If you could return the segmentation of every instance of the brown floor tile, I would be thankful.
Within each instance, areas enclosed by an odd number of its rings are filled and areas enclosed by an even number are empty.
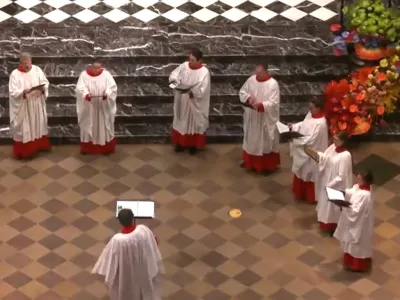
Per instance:
[[[116,197],[123,199],[154,199],[157,205],[156,220],[143,222],[152,228],[160,240],[160,248],[165,260],[166,274],[163,293],[166,300],[256,300],[260,299],[281,300],[347,300],[390,300],[400,298],[399,278],[400,258],[400,207],[398,198],[400,174],[399,159],[386,160],[387,154],[400,150],[400,145],[393,143],[388,151],[383,144],[366,144],[355,152],[357,166],[376,166],[379,186],[375,188],[375,208],[374,267],[369,274],[354,274],[343,271],[340,265],[342,254],[337,240],[320,236],[316,223],[315,207],[293,201],[290,189],[292,178],[287,146],[283,144],[282,169],[267,177],[246,172],[235,165],[241,154],[240,146],[232,145],[216,145],[195,157],[175,155],[168,145],[120,145],[116,154],[109,157],[81,157],[74,146],[61,146],[51,153],[28,162],[15,161],[9,157],[10,147],[0,147],[0,192],[4,198],[0,206],[0,233],[3,241],[0,245],[0,299],[5,300],[23,300],[27,299],[50,300],[68,299],[75,300],[107,299],[107,290],[101,278],[90,274],[90,269],[108,240],[120,227],[114,215]],[[233,208],[240,208],[243,214],[240,219],[231,219],[227,213]]]

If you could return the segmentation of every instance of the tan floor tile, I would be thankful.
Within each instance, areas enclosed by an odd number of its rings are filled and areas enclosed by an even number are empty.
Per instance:
[[[357,282],[350,285],[349,287],[358,293],[362,295],[367,296],[379,288],[379,285],[378,285],[371,281],[365,278],[358,280]]]
[[[44,299],[58,300],[105,299],[107,292],[102,278],[89,275],[93,264],[108,240],[120,227],[114,216],[115,199],[151,199],[157,202],[156,221],[138,221],[150,226],[158,238],[166,269],[163,294],[171,299],[238,300],[248,299],[323,300],[364,300],[389,299],[400,296],[398,280],[400,263],[400,210],[394,190],[400,177],[390,179],[385,185],[375,189],[377,226],[374,241],[374,268],[371,274],[350,274],[343,271],[341,264],[342,253],[337,240],[320,235],[313,206],[295,202],[290,190],[292,176],[287,144],[282,146],[282,167],[279,172],[266,177],[246,172],[236,166],[242,152],[240,145],[212,145],[197,157],[175,155],[169,145],[120,145],[116,154],[110,157],[81,157],[76,146],[59,146],[51,153],[32,161],[22,163],[9,158],[0,159],[1,185],[5,187],[0,214],[0,233],[3,242],[0,246],[0,279],[8,278],[14,284],[24,284],[20,291],[5,281],[0,281],[0,298],[7,300]],[[382,144],[367,144],[357,150],[355,160],[365,159],[372,151],[383,154]],[[231,220],[227,212],[232,208],[240,208],[243,214],[240,219]],[[10,147],[0,147],[0,158],[9,156]],[[391,153],[400,147],[395,143],[389,145]],[[78,283],[85,278],[84,290]],[[27,246],[18,250],[21,243]]]

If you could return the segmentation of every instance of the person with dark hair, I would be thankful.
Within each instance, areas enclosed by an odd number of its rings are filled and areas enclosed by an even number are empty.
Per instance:
[[[76,92],[78,123],[80,128],[81,154],[100,154],[107,155],[115,152],[116,141],[114,135],[114,123],[116,112],[117,85],[113,77],[109,71],[105,70],[97,59],[94,59],[92,65],[86,70],[81,73],[76,88]]]
[[[124,234],[128,234],[132,232],[136,229],[136,222],[135,217],[131,209],[121,209],[118,214],[118,219],[122,227],[121,232],[122,233]],[[155,235],[155,239],[158,245],[158,240],[156,236]]]
[[[251,76],[244,84],[240,90],[239,94],[240,100],[244,108],[243,123],[244,134],[243,143],[243,149],[241,167],[261,173],[275,171],[280,164],[279,143],[279,134],[276,124],[279,120],[280,90],[277,82],[268,72],[268,65],[264,63],[258,63],[255,69],[255,75]]]
[[[111,300],[142,300],[146,299],[157,300],[162,300],[161,281],[164,271],[162,258],[153,234],[151,230],[145,225],[138,225],[135,230],[130,233],[124,234],[119,233],[114,235],[103,250],[92,271],[93,274],[104,275],[109,294]],[[129,217],[124,210],[123,214],[128,219],[121,218],[122,222],[128,221]]]
[[[177,152],[181,152],[188,148],[191,155],[197,154],[198,149],[204,148],[206,143],[206,131],[209,125],[210,88],[211,82],[209,70],[202,64],[203,53],[196,48],[191,50],[188,56],[188,61],[181,64],[170,74],[169,82],[174,87],[174,115],[171,138]]]
[[[348,137],[346,132],[342,131],[333,136],[333,144],[323,152],[317,152],[308,147],[305,147],[305,152],[310,155],[313,159],[317,161],[318,167],[317,177],[318,175],[316,199],[318,200],[317,205],[317,216],[321,231],[331,234],[335,231],[340,215],[340,210],[338,206],[329,201],[326,191],[326,186],[334,189],[343,191],[351,187],[353,178],[352,169],[352,157],[350,152],[346,149]]]
[[[300,138],[293,139],[290,145],[290,154],[293,159],[292,168],[294,175],[292,187],[292,190],[297,200],[305,200],[310,203],[316,203],[315,190],[315,183],[318,179],[318,167],[312,159],[305,153],[303,149],[305,145],[315,150],[316,151],[323,152],[328,148],[329,144],[328,130],[327,121],[324,116],[323,111],[323,102],[316,100],[312,100],[309,104],[309,112],[303,121],[289,126],[292,131],[296,131],[304,136]]]
[[[343,264],[346,269],[353,271],[363,272],[367,271],[371,268],[372,256],[372,238],[374,230],[373,205],[373,196],[371,192],[371,185],[373,182],[373,176],[371,172],[367,171],[357,173],[356,179],[357,183],[350,189],[345,189],[345,200],[351,202],[349,206],[343,207],[341,213],[337,228],[333,236],[340,241],[342,249],[344,253]]]
[[[13,70],[10,75],[9,82],[9,106],[10,128],[10,133],[13,139],[13,156],[17,159],[29,159],[34,157],[39,151],[50,151],[52,147],[48,138],[48,132],[46,106],[46,100],[49,94],[49,82],[41,68],[32,64],[32,59],[30,53],[22,53],[20,56],[20,64],[17,69]]]

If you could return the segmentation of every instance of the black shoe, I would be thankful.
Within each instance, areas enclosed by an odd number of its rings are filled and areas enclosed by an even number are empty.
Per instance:
[[[239,164],[240,168],[245,168],[245,162],[243,161],[242,160]]]
[[[174,148],[175,152],[180,153],[178,152],[183,152],[184,150],[185,149],[181,146],[177,144],[176,146],[175,144],[175,150]]]
[[[89,153],[81,151],[80,154],[83,155],[87,155]]]
[[[193,147],[189,148],[189,153],[190,155],[194,155],[197,154],[197,150],[198,152],[197,148]]]

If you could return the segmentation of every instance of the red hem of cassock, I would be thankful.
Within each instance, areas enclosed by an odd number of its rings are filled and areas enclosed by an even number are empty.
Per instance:
[[[244,165],[246,169],[252,169],[260,173],[266,171],[270,172],[276,170],[280,164],[280,154],[275,152],[273,152],[259,156],[249,154],[245,151],[243,151],[242,158]]]
[[[332,232],[336,230],[337,224],[338,223],[327,223],[319,222],[320,229],[323,231],[328,232]]]
[[[361,272],[367,272],[371,267],[372,263],[372,259],[370,258],[356,258],[347,253],[344,253],[343,262],[344,267],[348,268],[352,271]]]
[[[314,203],[316,202],[315,197],[315,191],[314,182],[308,181],[304,181],[296,176],[297,175],[294,175],[292,187],[293,194],[294,194],[296,199],[299,200],[305,200],[310,203]]]
[[[33,158],[38,152],[43,151],[50,151],[52,147],[48,138],[49,137],[45,135],[38,139],[25,143],[13,140],[13,156],[18,159],[24,159]]]
[[[115,138],[108,142],[104,145],[93,144],[92,142],[80,142],[81,152],[81,153],[88,154],[110,154],[115,152],[116,144],[116,140]]]
[[[186,134],[182,134],[177,131],[173,129],[172,128],[171,136],[172,142],[174,145],[178,145],[184,148],[194,148],[201,149],[205,147],[206,143],[206,135],[204,134],[190,134],[192,135]]]

